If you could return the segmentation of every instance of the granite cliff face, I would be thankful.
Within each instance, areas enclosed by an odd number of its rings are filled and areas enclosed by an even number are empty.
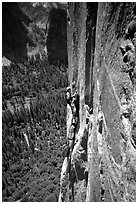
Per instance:
[[[67,63],[67,51],[68,53],[68,80],[72,97],[76,94],[78,96],[77,103],[79,110],[76,115],[72,110],[72,103],[67,103],[67,135],[68,141],[71,151],[67,149],[61,172],[59,201],[86,202],[98,202],[102,201],[107,202],[136,201],[136,98],[136,4],[134,3],[69,3],[68,8],[66,13],[66,6],[55,3],[51,4],[45,3],[9,3],[3,3],[3,26],[2,30],[3,38],[3,55],[10,60],[14,62],[20,62],[33,55],[40,54],[43,49],[48,52],[48,56],[50,63],[58,64]],[[53,81],[57,79],[57,73],[55,78],[52,72],[56,73],[54,66],[47,69],[44,75],[46,58],[41,63],[35,59],[29,62],[25,69],[19,65],[19,69],[17,73],[13,66],[11,72],[16,72],[16,76],[20,82],[27,79],[29,86],[33,85],[34,91],[40,83],[47,89],[44,76],[47,78],[48,83],[55,83],[54,89],[62,85],[66,86],[66,81],[62,80],[63,69],[58,72],[59,80]],[[64,117],[66,111],[55,110],[53,106],[58,104],[55,97],[50,93],[50,101],[56,101],[51,103],[47,100],[41,99],[42,104],[50,106],[51,114],[47,114],[45,106],[41,105],[46,112],[48,123],[50,127],[54,119],[58,120],[58,114]],[[54,137],[56,149],[54,153],[57,157],[57,148],[64,147],[60,132],[58,132],[55,125]],[[6,92],[12,92],[11,73],[6,70],[5,77]],[[31,75],[32,84],[27,71],[28,67],[31,73],[35,66],[39,75],[38,81],[35,73]],[[38,196],[38,201],[53,201],[50,197],[46,199]],[[43,187],[35,191],[41,193],[45,196],[45,189]],[[56,95],[60,96],[59,109],[63,102],[62,98],[56,89]],[[49,182],[49,197],[51,194],[52,188],[57,190],[57,186],[53,188]],[[6,198],[12,196],[12,192],[5,190]],[[60,172],[60,168],[55,161],[55,156],[52,162]],[[35,195],[33,199],[28,195],[27,201],[36,201]],[[65,118],[60,121],[64,129],[66,128],[63,122]],[[57,196],[58,192],[56,191],[54,201],[57,201]],[[38,169],[34,165],[34,175]],[[5,177],[4,185],[9,185]],[[20,69],[26,73],[21,76]],[[57,116],[52,118],[54,110]],[[22,88],[27,90],[27,86],[22,85]],[[23,188],[24,194],[29,191]],[[5,116],[5,124],[9,120]],[[49,82],[49,75],[53,78]],[[48,177],[44,175],[42,181]],[[40,112],[39,105],[36,111]],[[16,140],[15,147],[19,146]],[[8,145],[8,141],[2,144]],[[60,181],[56,178],[56,184]],[[58,154],[60,161],[62,157]],[[51,174],[49,168],[47,173]],[[66,35],[66,25],[67,27],[67,38]],[[35,84],[35,77],[38,82]],[[62,143],[59,143],[59,136]],[[66,14],[67,16],[67,26],[66,23]],[[48,134],[52,133],[49,129]],[[29,173],[28,178],[31,178]],[[30,65],[34,63],[32,67]]]
[[[59,197],[59,201],[65,202],[68,201],[99,202],[136,201],[136,134],[135,129],[136,125],[135,118],[136,111],[135,107],[136,101],[136,71],[135,59],[136,49],[136,26],[135,11],[136,7],[135,3],[69,3],[68,14],[68,59],[69,65],[68,74],[69,84],[71,88],[71,94],[77,92],[79,96],[79,118],[75,132],[75,138],[73,146],[73,151],[64,160],[61,176],[61,189]],[[73,116],[69,105],[67,105],[67,137],[72,123]],[[88,112],[87,106],[92,109]]]

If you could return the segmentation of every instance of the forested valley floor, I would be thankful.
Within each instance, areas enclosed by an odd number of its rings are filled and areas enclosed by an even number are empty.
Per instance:
[[[49,65],[46,59],[37,59],[35,60],[31,60],[23,64],[12,64],[8,66],[3,66],[2,71],[2,175],[2,201],[9,202],[17,201],[24,202],[54,202],[58,201],[59,189],[59,181],[61,168],[63,160],[63,151],[66,140],[66,112],[65,89],[67,82],[66,66],[59,66]]]

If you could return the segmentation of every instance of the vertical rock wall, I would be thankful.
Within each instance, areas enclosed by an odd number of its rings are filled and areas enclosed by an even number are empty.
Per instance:
[[[32,21],[22,10],[20,3],[16,2],[3,2],[2,5],[2,55],[4,56],[8,59],[14,62],[20,62],[26,59],[27,57],[27,42],[29,45],[33,45],[32,38],[31,40],[28,36],[29,32],[27,28]]]
[[[136,148],[135,117],[136,111],[135,107],[136,101],[136,87],[135,56],[136,52],[135,19],[135,3],[91,3],[91,5],[84,3],[70,3],[68,15],[68,59],[69,65],[68,74],[69,82],[73,94],[76,90],[80,97],[79,126],[75,134],[75,141],[73,151],[71,155],[71,164],[69,168],[68,190],[67,191],[68,197],[65,201],[107,202],[126,201],[136,201]],[[86,124],[86,116],[87,112],[84,104],[88,104],[92,110],[89,117],[89,125]],[[68,110],[67,117],[67,126],[70,127],[69,119],[72,113]]]
[[[99,155],[99,175],[102,186],[100,190],[101,192],[101,199],[104,201],[135,201],[135,178],[136,174],[135,167],[136,163],[135,162],[136,152],[133,138],[135,138],[134,134],[135,118],[134,114],[135,110],[135,52],[136,48],[134,43],[135,39],[133,38],[126,39],[125,31],[127,27],[134,17],[135,3],[99,3],[98,8],[96,34],[96,39],[94,73],[93,72],[95,85],[93,109],[94,115],[94,121],[96,120],[98,109],[103,112],[102,146],[102,150]],[[133,53],[133,59],[130,58],[126,64],[120,48],[125,44],[126,45],[130,44],[134,48]],[[90,182],[90,193],[91,191],[90,201],[100,201],[93,197],[93,195],[97,189],[97,183],[93,182],[93,167],[97,160],[91,164],[90,175],[91,173]],[[95,136],[97,130],[97,126],[94,122],[93,126],[92,137],[93,137],[92,144],[92,148],[98,145]],[[126,66],[130,68],[133,74],[133,81],[131,78],[130,72],[124,71]],[[133,63],[130,64],[131,59]]]
[[[60,181],[62,187],[64,182],[65,185],[63,190],[61,187],[61,191],[59,197],[59,201],[85,201],[86,193],[86,188],[85,169],[87,157],[86,147],[87,145],[86,134],[84,133],[85,129],[85,121],[86,119],[84,106],[85,104],[85,78],[86,44],[86,20],[87,16],[86,3],[69,3],[68,16],[68,56],[68,61],[69,67],[68,72],[69,82],[71,89],[73,95],[76,91],[79,96],[79,119],[76,130],[75,135],[74,147],[68,161],[66,157],[63,163],[63,167],[64,173],[61,173],[62,180]],[[68,137],[68,132],[71,126],[72,119],[72,115],[69,104],[67,106],[67,135]],[[64,189],[66,189],[66,193],[65,191]]]
[[[47,43],[48,59],[51,65],[52,64],[67,64],[67,36],[66,29],[67,31],[66,18],[66,10],[60,9],[59,8],[57,9],[55,8],[51,10],[49,16],[49,26],[47,39]]]

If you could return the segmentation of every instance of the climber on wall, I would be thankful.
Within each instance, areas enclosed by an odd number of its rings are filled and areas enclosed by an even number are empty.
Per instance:
[[[124,57],[123,60],[126,63],[130,61],[134,54],[135,50],[135,48],[133,42],[134,37],[135,39],[136,33],[136,18],[134,18],[128,25],[125,31],[125,35],[126,45],[124,46],[121,45],[120,48]]]
[[[69,132],[67,137],[68,141],[67,144],[70,150],[70,152],[73,147],[74,135],[74,131],[72,126],[72,122],[71,125],[69,129]],[[67,87],[66,91],[66,95],[65,98],[66,96],[67,106],[68,104],[71,110],[72,113],[71,104],[72,100],[71,93],[71,88],[69,87]]]
[[[130,78],[132,82],[132,84],[135,84],[136,78],[136,67],[135,63],[136,59],[136,47],[135,49],[136,45],[136,18],[134,18],[128,25],[125,31],[124,41],[123,43],[120,47],[123,57],[123,62],[127,64],[126,65],[123,69],[123,71],[129,73]]]
[[[97,121],[99,125],[98,131],[101,135],[102,133],[102,125],[103,119],[103,115],[102,111],[99,111],[98,116],[98,117]]]
[[[123,61],[124,63],[128,63],[130,61],[134,61],[133,57],[134,59],[134,55],[135,49],[133,44],[132,41],[128,40],[126,40],[125,43],[125,45],[122,44],[120,47],[123,57]]]
[[[70,135],[72,135],[72,139],[73,139],[71,147],[71,151],[72,151],[74,142],[75,140],[75,134],[77,126],[79,119],[79,97],[78,93],[75,93],[72,97],[71,103],[72,117],[72,121],[71,126],[69,132],[70,130]]]
[[[74,124],[71,124],[70,129],[69,127],[68,139],[67,137],[68,141],[68,143],[70,150],[70,154],[72,152],[75,139],[75,128]]]
[[[67,105],[68,103],[71,107],[71,88],[69,87],[67,87],[66,92],[66,97]]]
[[[79,95],[76,93],[72,96],[71,101],[71,108],[73,117],[72,119],[72,123],[75,127],[77,123],[78,123],[79,115]]]
[[[66,98],[67,103],[70,107],[71,108],[72,118],[68,133],[67,137],[68,141],[67,142],[67,146],[64,151],[64,161],[62,167],[60,183],[60,191],[59,202],[64,202],[64,195],[66,190],[65,186],[67,185],[69,169],[70,167],[71,156],[70,158],[71,154],[71,153],[73,149],[75,138],[75,133],[78,122],[79,114],[79,96],[76,92],[74,95],[71,95],[71,88],[69,87],[67,87]]]
[[[91,130],[93,122],[93,117],[92,108],[89,107],[89,105],[85,104],[86,118],[86,129],[89,133],[89,127]]]
[[[86,118],[86,128],[88,132],[89,127],[90,113],[90,109],[88,105],[86,104],[85,104]]]
[[[67,135],[68,139],[68,144],[70,149],[70,153],[72,152],[75,138],[75,133],[79,118],[79,97],[78,93],[73,93],[75,94],[71,95],[71,88],[69,87],[67,87],[66,98],[67,104],[69,104],[72,112],[72,119],[71,124],[69,128],[68,137]]]
[[[71,92],[71,88],[69,87],[67,87],[66,96],[66,100],[68,105],[69,104],[71,108],[73,117],[73,122],[77,123],[76,122],[77,118],[78,120],[79,114],[79,96],[77,92],[75,92],[72,96]]]

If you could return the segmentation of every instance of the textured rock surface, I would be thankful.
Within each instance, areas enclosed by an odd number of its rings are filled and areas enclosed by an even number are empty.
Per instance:
[[[135,115],[136,111],[135,106],[136,101],[135,94],[135,81],[136,77],[135,70],[135,54],[136,50],[135,37],[135,25],[133,25],[135,17],[135,3],[97,3],[91,3],[91,5],[84,3],[70,3],[68,13],[70,20],[68,26],[68,48],[69,64],[68,77],[72,92],[78,91],[80,98],[79,127],[75,134],[76,139],[71,157],[71,167],[69,173],[69,178],[66,197],[65,201],[109,202],[122,201],[136,201],[136,150]],[[90,118],[89,125],[89,131],[86,127],[86,116],[85,103],[93,108],[93,113]],[[123,44],[128,45],[122,53],[120,46]],[[68,120],[66,125],[69,125]],[[90,45],[86,42],[88,41]]]
[[[95,60],[94,69],[94,80],[99,82],[99,91],[97,86],[95,86],[94,100],[94,110],[98,109],[97,108],[97,104],[101,105],[101,109],[103,112],[105,120],[103,136],[103,153],[100,157],[101,162],[103,166],[103,172],[102,177],[104,177],[104,181],[102,181],[102,190],[104,190],[104,194],[102,196],[105,201],[134,201],[135,199],[135,168],[135,149],[130,141],[132,138],[132,132],[131,128],[134,124],[134,120],[132,123],[129,118],[121,118],[121,110],[123,105],[122,101],[125,97],[125,99],[127,106],[133,106],[129,104],[134,104],[134,100],[130,99],[134,97],[134,92],[135,86],[128,73],[122,72],[122,67],[126,65],[123,61],[123,56],[121,55],[119,47],[122,40],[125,41],[125,37],[124,32],[127,25],[134,17],[133,8],[134,10],[134,4],[126,3],[99,3],[98,8],[96,35]],[[91,180],[90,189],[95,187]],[[135,118],[133,113],[130,114],[133,119]],[[110,150],[106,149],[106,147],[110,146]],[[135,66],[134,64],[133,70],[135,70]],[[92,199],[92,201],[98,201],[93,199]],[[94,112],[94,118],[96,115]],[[132,108],[133,110],[135,112],[134,108]],[[127,175],[129,175],[129,179]]]

